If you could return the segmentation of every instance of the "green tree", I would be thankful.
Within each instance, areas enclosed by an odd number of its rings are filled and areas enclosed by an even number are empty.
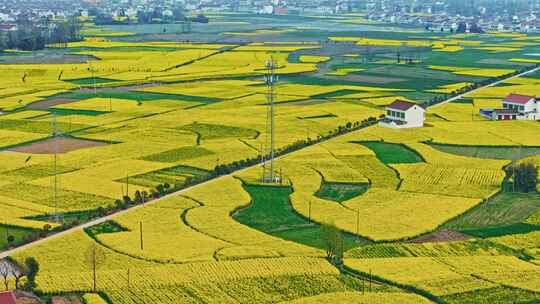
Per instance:
[[[536,192],[536,188],[538,183],[538,167],[531,163],[522,163],[510,166],[506,168],[506,172],[507,178],[513,178],[513,187],[512,187],[514,191],[528,193],[532,192]]]
[[[36,286],[36,284],[35,279],[39,271],[40,267],[38,262],[35,258],[31,257],[27,257],[24,262],[27,273],[26,272],[27,281],[24,287],[25,290],[32,291]]]
[[[323,223],[321,226],[321,239],[325,247],[326,255],[327,259],[331,262],[336,265],[341,265],[343,261],[343,256],[344,248],[342,232],[335,224],[331,223]]]

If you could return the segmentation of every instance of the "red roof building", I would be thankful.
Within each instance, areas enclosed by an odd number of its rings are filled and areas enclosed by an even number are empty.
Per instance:
[[[417,104],[412,102],[400,100],[395,100],[395,101],[387,106],[388,109],[393,109],[401,111],[406,111]]]
[[[518,104],[524,105],[528,103],[532,100],[533,102],[535,99],[535,97],[531,96],[522,95],[518,94],[509,94],[504,100],[504,102]]]
[[[480,115],[484,116],[493,120],[540,120],[540,104],[534,96],[521,95],[512,93],[507,96],[502,102],[502,109],[480,109]]]
[[[0,304],[17,304],[17,302],[15,294],[13,291],[8,291],[6,292],[0,292]]]

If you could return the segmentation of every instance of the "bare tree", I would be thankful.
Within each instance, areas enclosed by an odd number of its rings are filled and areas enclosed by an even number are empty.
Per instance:
[[[11,275],[11,268],[8,262],[4,260],[0,260],[0,276],[2,277],[5,287],[5,291],[9,290],[9,278]]]
[[[11,263],[11,273],[15,280],[15,288],[18,289],[19,289],[19,287],[21,279],[25,277],[27,272],[24,266],[17,263],[15,264]]]
[[[104,264],[105,260],[105,253],[101,246],[93,242],[89,247],[86,253],[86,263],[92,272],[93,278],[93,291],[96,292],[97,290],[97,269]]]

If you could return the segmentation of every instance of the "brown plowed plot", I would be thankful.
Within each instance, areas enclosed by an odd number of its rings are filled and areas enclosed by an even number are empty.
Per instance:
[[[75,99],[57,98],[56,99],[52,99],[48,100],[40,101],[35,102],[29,105],[28,106],[29,109],[40,110],[45,110],[58,105],[67,104],[75,102],[80,100]]]
[[[424,236],[418,237],[410,242],[417,243],[424,243],[439,242],[462,241],[471,239],[473,237],[455,231],[449,230],[441,230],[429,234]]]
[[[36,154],[53,154],[57,149],[57,153],[65,153],[81,149],[100,146],[106,145],[108,143],[89,140],[72,138],[65,138],[60,137],[56,138],[51,138],[16,147],[9,149],[9,151],[25,153]]]

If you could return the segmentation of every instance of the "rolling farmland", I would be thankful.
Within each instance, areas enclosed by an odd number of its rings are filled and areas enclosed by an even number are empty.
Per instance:
[[[446,303],[533,303],[540,300],[540,195],[535,192],[523,194],[510,190],[506,168],[515,163],[540,164],[540,125],[534,121],[491,121],[479,115],[480,108],[495,107],[510,93],[538,96],[539,72],[509,79],[512,74],[536,68],[535,53],[540,53],[540,35],[458,34],[402,31],[389,34],[381,30],[323,31],[319,29],[259,28],[255,16],[251,28],[227,26],[219,31],[220,40],[181,42],[127,28],[86,27],[82,41],[50,46],[42,52],[74,56],[82,60],[62,63],[20,62],[15,59],[26,54],[14,50],[2,54],[0,100],[0,254],[21,262],[31,256],[40,263],[35,290],[42,295],[74,295],[89,303],[329,303]],[[275,86],[275,174],[280,177],[279,185],[262,185],[260,162],[267,144],[267,87],[264,78],[268,59],[276,61],[279,80]],[[422,103],[427,109],[425,128],[389,129],[376,124],[396,98]],[[330,223],[343,234],[344,264],[330,263],[321,231]],[[96,249],[104,256],[94,271],[87,255]],[[344,21],[307,19],[303,21],[339,24]],[[409,61],[395,59],[396,47],[400,50]],[[233,24],[240,17],[222,15]],[[458,94],[463,97],[433,106]],[[16,247],[41,239],[32,245]]]

